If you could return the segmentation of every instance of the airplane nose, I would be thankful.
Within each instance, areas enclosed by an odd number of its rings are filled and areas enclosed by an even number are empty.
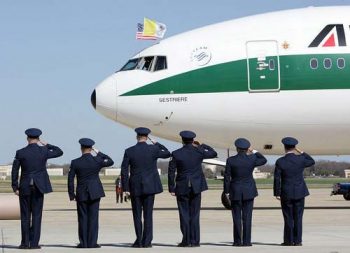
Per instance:
[[[101,82],[95,89],[92,93],[91,96],[91,103],[97,112],[101,114],[110,119],[115,120],[117,119],[117,87],[116,76],[112,75]]]
[[[96,92],[95,89],[91,95],[91,103],[95,110],[96,108]]]

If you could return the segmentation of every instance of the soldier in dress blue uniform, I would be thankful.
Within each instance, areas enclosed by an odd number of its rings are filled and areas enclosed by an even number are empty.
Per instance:
[[[42,210],[43,208],[44,194],[52,192],[52,188],[47,171],[46,164],[48,159],[54,158],[64,155],[61,149],[55,146],[46,143],[40,140],[39,138],[42,133],[41,129],[31,128],[24,131],[27,136],[28,146],[17,151],[12,168],[12,188],[16,195],[19,195],[21,219],[22,240],[19,249],[40,249],[39,243],[41,230]],[[21,167],[21,173],[20,182],[18,185],[19,169]]]
[[[290,137],[286,137],[281,140],[284,145],[286,153],[284,157],[279,158],[276,162],[274,177],[274,196],[281,201],[281,205],[284,219],[284,242],[280,245],[285,246],[302,246],[302,221],[304,209],[305,197],[309,195],[308,189],[304,180],[303,173],[305,168],[316,164],[312,157],[296,148],[298,141],[294,138]]]
[[[170,153],[167,148],[160,144],[152,141],[153,145],[147,144],[148,135],[151,132],[149,128],[140,127],[135,129],[137,136],[137,144],[125,150],[121,169],[122,187],[127,197],[130,193],[133,215],[134,225],[136,236],[137,237],[132,247],[138,248],[145,247],[145,248],[152,247],[153,233],[153,210],[155,194],[161,193],[163,190],[157,167],[157,158],[170,158]],[[142,213],[143,211],[144,224],[142,224]],[[129,175],[129,166],[130,168],[130,178]]]
[[[99,173],[102,168],[112,166],[114,162],[110,157],[100,152],[92,146],[96,143],[88,138],[83,138],[79,140],[81,147],[82,156],[72,161],[70,166],[70,170],[68,176],[68,189],[69,197],[71,201],[75,200],[77,204],[78,224],[79,228],[78,231],[80,243],[77,246],[77,248],[100,248],[100,244],[97,244],[99,224],[99,209],[100,199],[105,196],[103,187],[99,177]],[[77,183],[76,192],[74,192],[74,181],[75,175],[77,178]]]
[[[254,178],[253,177],[253,172],[255,167],[264,165],[267,161],[265,157],[257,151],[250,148],[250,142],[246,139],[240,138],[235,141],[235,145],[237,150],[237,155],[228,158],[226,162],[226,167],[224,177],[224,191],[229,197],[231,201],[233,222],[234,226],[234,241],[233,246],[252,246],[251,240],[252,213],[253,209],[254,199],[258,194]]]
[[[180,247],[200,247],[200,227],[199,222],[200,218],[201,196],[201,192],[207,190],[208,188],[202,168],[202,163],[203,159],[215,158],[217,156],[217,152],[209,146],[204,144],[198,145],[193,144],[196,134],[191,131],[182,131],[180,134],[184,146],[172,153],[172,159],[169,164],[168,173],[168,183],[169,191],[173,197],[176,195],[180,218],[180,228],[183,235],[182,241],[177,245]],[[175,173],[177,173],[176,180],[175,177]]]

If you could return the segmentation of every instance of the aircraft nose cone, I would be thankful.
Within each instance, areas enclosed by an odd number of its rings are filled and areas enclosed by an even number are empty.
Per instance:
[[[91,95],[91,103],[95,110],[96,108],[96,92],[95,89]]]
[[[91,103],[97,112],[112,120],[117,120],[117,84],[116,79],[114,75],[112,75],[104,80],[100,83],[99,84],[92,93],[91,96]]]

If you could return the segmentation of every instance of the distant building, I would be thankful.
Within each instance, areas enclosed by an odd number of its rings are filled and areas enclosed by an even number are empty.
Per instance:
[[[0,179],[2,180],[6,180],[6,176],[7,177],[11,176],[12,165],[0,165]]]
[[[253,172],[253,178],[256,179],[265,179],[269,177],[270,175],[270,173],[268,172],[262,172],[257,168],[255,168]]]
[[[48,175],[51,176],[63,176],[63,168],[49,168],[48,170],[47,168]]]
[[[7,179],[5,178],[11,176],[12,169],[12,165],[11,164],[9,165],[0,165],[0,178],[3,180]],[[49,168],[47,171],[49,176],[63,176],[63,168]],[[19,176],[21,172],[21,170],[20,169]]]
[[[348,169],[349,170],[344,170],[345,176],[345,178],[350,178],[350,170]]]
[[[118,176],[120,175],[121,169],[120,168],[112,167],[110,168],[105,168],[104,173],[105,176]]]

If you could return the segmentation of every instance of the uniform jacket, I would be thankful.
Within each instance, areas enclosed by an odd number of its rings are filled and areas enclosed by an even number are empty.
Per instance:
[[[108,156],[102,153],[103,152],[98,152],[96,156],[94,156],[89,153],[84,154],[79,158],[72,160],[68,177],[68,191],[70,199],[73,200],[74,198],[78,201],[94,200],[105,196],[102,184],[99,177],[99,173],[102,168],[112,166],[114,163],[112,159]],[[74,179],[76,175],[77,181],[76,194],[74,194]]]
[[[281,196],[282,199],[299,199],[309,195],[309,192],[303,177],[303,172],[306,167],[309,167],[315,164],[315,162],[312,157],[305,153],[300,154],[302,155],[297,155],[293,153],[288,153],[283,157],[279,158],[276,162],[276,165],[274,175],[274,196]]]
[[[203,159],[208,159],[217,157],[217,153],[214,149],[207,145],[203,144],[197,147],[196,147],[191,144],[186,144],[181,148],[177,150],[172,153],[172,159],[169,164],[168,173],[168,184],[169,192],[175,192],[176,195],[184,195],[190,192],[190,186],[192,187],[192,191],[196,194],[208,189],[207,182],[206,182],[202,168],[202,163]],[[176,178],[175,177],[175,172],[177,173]]]
[[[144,195],[161,193],[163,190],[157,168],[157,158],[166,158],[170,157],[170,153],[167,148],[162,145],[158,143],[150,145],[145,142],[138,142],[137,144],[125,150],[123,161],[121,166],[121,170],[122,186],[124,192],[130,192],[131,196],[139,196]],[[129,166],[130,168],[130,179],[129,176]]]
[[[249,155],[244,152],[240,152],[236,155],[228,158],[226,162],[226,166],[224,178],[224,189],[225,193],[230,193],[230,200],[246,200],[255,198],[258,194],[254,178],[253,177],[253,172],[255,167],[264,165],[267,161],[263,155],[258,152],[254,154]]]
[[[58,147],[48,144],[44,146],[40,146],[34,142],[33,144],[29,144],[24,148],[17,151],[13,164],[12,169],[12,185],[13,191],[19,190],[20,195],[26,195],[30,194],[30,185],[31,179],[42,194],[52,192],[52,188],[47,171],[46,164],[48,159],[55,158],[63,155],[62,150]],[[21,173],[20,182],[18,185],[19,169],[21,167]]]

